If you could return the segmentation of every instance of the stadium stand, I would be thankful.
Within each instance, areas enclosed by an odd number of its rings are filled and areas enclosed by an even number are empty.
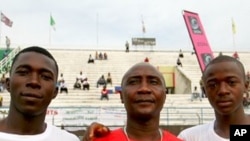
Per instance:
[[[58,49],[49,49],[58,62],[59,68],[59,74],[64,73],[64,78],[67,83],[69,92],[68,94],[63,93],[58,95],[56,99],[54,99],[50,105],[46,120],[60,126],[63,124],[68,127],[89,125],[92,121],[97,121],[105,123],[107,125],[115,125],[120,126],[124,124],[125,117],[124,116],[125,111],[120,101],[120,94],[115,92],[119,87],[123,75],[126,70],[135,63],[143,61],[146,55],[149,59],[151,64],[158,66],[173,66],[175,69],[175,87],[174,94],[168,94],[167,99],[162,112],[161,121],[161,125],[193,125],[205,123],[213,119],[214,116],[213,111],[207,99],[205,98],[201,101],[190,101],[192,89],[195,85],[199,87],[199,83],[201,76],[201,72],[195,55],[190,51],[183,51],[185,58],[182,59],[183,67],[176,67],[176,59],[179,55],[179,51],[131,51],[126,54],[123,50],[119,51],[115,50],[101,50],[101,52],[105,52],[109,55],[108,60],[95,60],[94,64],[87,63],[90,53],[93,57],[96,50]],[[104,74],[111,71],[113,84],[106,87],[112,94],[109,95],[109,101],[100,101],[100,95],[101,87],[96,88],[96,82],[99,77]],[[79,71],[83,71],[87,75],[90,85],[90,91],[76,89],[72,89]],[[4,118],[10,102],[10,94],[6,91],[0,94],[3,96],[3,107],[0,108],[0,119],[2,114]],[[239,52],[240,59],[245,66],[246,70],[250,70],[250,63],[248,59],[250,52]],[[231,56],[234,52],[224,52],[222,53]],[[213,55],[218,55],[218,52]],[[118,121],[114,119],[119,119]]]

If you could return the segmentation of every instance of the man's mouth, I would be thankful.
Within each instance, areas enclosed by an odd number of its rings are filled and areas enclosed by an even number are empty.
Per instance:
[[[21,93],[21,96],[35,98],[42,98],[42,96],[38,94],[30,93]]]

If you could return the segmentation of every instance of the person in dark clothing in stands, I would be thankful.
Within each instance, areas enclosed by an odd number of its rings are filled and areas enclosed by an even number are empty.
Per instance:
[[[98,89],[99,85],[103,85],[106,86],[106,81],[104,75],[103,75],[98,79],[97,83],[97,87]]]

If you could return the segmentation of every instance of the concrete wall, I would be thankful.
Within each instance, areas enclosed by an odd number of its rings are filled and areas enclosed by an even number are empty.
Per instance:
[[[176,66],[175,73],[175,85],[176,85],[175,89],[175,93],[178,94],[190,94],[192,90],[191,84],[191,80],[187,77],[182,69],[183,68],[177,67]]]

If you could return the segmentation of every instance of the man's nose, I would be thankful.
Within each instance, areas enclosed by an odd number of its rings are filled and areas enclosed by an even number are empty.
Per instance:
[[[35,87],[40,86],[40,78],[39,74],[33,73],[29,76],[29,79],[27,85],[28,86]]]
[[[142,81],[141,83],[138,91],[141,93],[147,93],[151,92],[150,86],[146,81]]]
[[[224,94],[228,94],[229,90],[228,89],[228,84],[224,82],[223,82],[219,85],[218,94],[223,95]]]

